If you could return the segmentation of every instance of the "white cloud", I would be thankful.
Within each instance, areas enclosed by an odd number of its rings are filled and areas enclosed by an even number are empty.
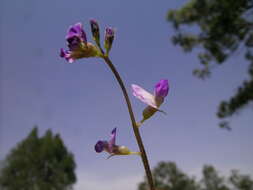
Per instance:
[[[137,188],[137,184],[143,180],[143,175],[139,174],[140,175],[134,175],[115,178],[109,179],[102,179],[97,176],[96,176],[93,174],[91,174],[79,172],[78,174],[78,178],[77,183],[74,187],[74,190],[136,190]]]

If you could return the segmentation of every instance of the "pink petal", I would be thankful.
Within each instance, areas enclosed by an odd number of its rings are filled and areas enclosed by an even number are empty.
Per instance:
[[[131,85],[133,91],[133,95],[140,100],[146,104],[148,104],[148,105],[157,109],[158,109],[157,104],[156,106],[156,101],[154,95],[151,94],[139,86],[134,84]]]

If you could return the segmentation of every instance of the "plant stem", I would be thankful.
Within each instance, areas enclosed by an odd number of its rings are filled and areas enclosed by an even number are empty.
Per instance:
[[[145,169],[146,174],[150,188],[150,190],[155,190],[151,172],[147,156],[142,140],[138,127],[136,123],[135,117],[133,112],[131,104],[127,91],[123,82],[120,76],[115,67],[112,63],[108,56],[104,56],[103,58],[113,73],[117,80],[121,88],[125,98],[125,102],[126,101],[129,113],[132,124],[133,130],[139,147],[141,154],[142,161]]]

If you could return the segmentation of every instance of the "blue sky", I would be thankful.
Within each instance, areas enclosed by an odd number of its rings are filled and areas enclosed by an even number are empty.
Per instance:
[[[77,22],[82,22],[90,40],[89,18],[95,18],[99,21],[101,29],[107,26],[116,27],[116,35],[111,54],[111,59],[121,74],[129,91],[136,117],[141,120],[141,113],[145,105],[131,95],[130,85],[135,83],[152,92],[154,86],[160,79],[167,78],[170,83],[170,92],[161,108],[166,111],[167,115],[158,113],[144,124],[140,129],[152,168],[160,161],[174,161],[186,172],[193,175],[199,176],[203,164],[212,164],[221,172],[225,174],[232,169],[238,169],[245,173],[253,173],[252,109],[247,108],[231,119],[233,130],[229,132],[218,128],[218,120],[215,115],[219,102],[230,97],[246,76],[247,63],[238,55],[233,56],[227,63],[213,71],[212,76],[209,80],[202,81],[192,76],[192,70],[199,66],[196,53],[184,54],[179,47],[173,46],[169,40],[173,33],[171,25],[166,22],[166,14],[169,9],[179,7],[187,1],[161,1],[143,0],[139,1],[109,0],[105,1],[77,0],[73,1],[61,0],[52,1],[48,0],[5,0],[1,2],[0,61],[0,159],[4,159],[5,156],[16,143],[25,138],[34,125],[38,125],[40,134],[44,133],[49,128],[61,135],[66,145],[74,155],[77,165],[77,174],[78,180],[75,190],[88,189],[113,189],[132,190],[136,189],[136,183],[143,179],[144,171],[139,157],[135,156],[123,157],[114,157],[108,160],[106,153],[97,154],[94,150],[94,145],[98,139],[107,139],[110,132],[114,127],[118,127],[117,143],[138,151],[132,130],[126,106],[121,92],[112,74],[101,59],[85,59],[77,61],[73,64],[68,64],[58,56],[60,47],[66,48],[65,39],[66,32],[69,26]]]

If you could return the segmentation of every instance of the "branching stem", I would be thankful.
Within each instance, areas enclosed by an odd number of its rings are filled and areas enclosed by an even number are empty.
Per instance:
[[[132,127],[138,144],[141,154],[142,161],[144,166],[147,178],[150,188],[150,190],[155,190],[151,172],[147,156],[142,140],[137,124],[135,118],[131,104],[127,91],[123,82],[118,72],[115,67],[112,63],[108,56],[104,56],[103,58],[104,60],[111,70],[116,78],[120,86],[124,96],[128,109],[130,117],[132,123]],[[102,50],[101,52],[104,54]]]

